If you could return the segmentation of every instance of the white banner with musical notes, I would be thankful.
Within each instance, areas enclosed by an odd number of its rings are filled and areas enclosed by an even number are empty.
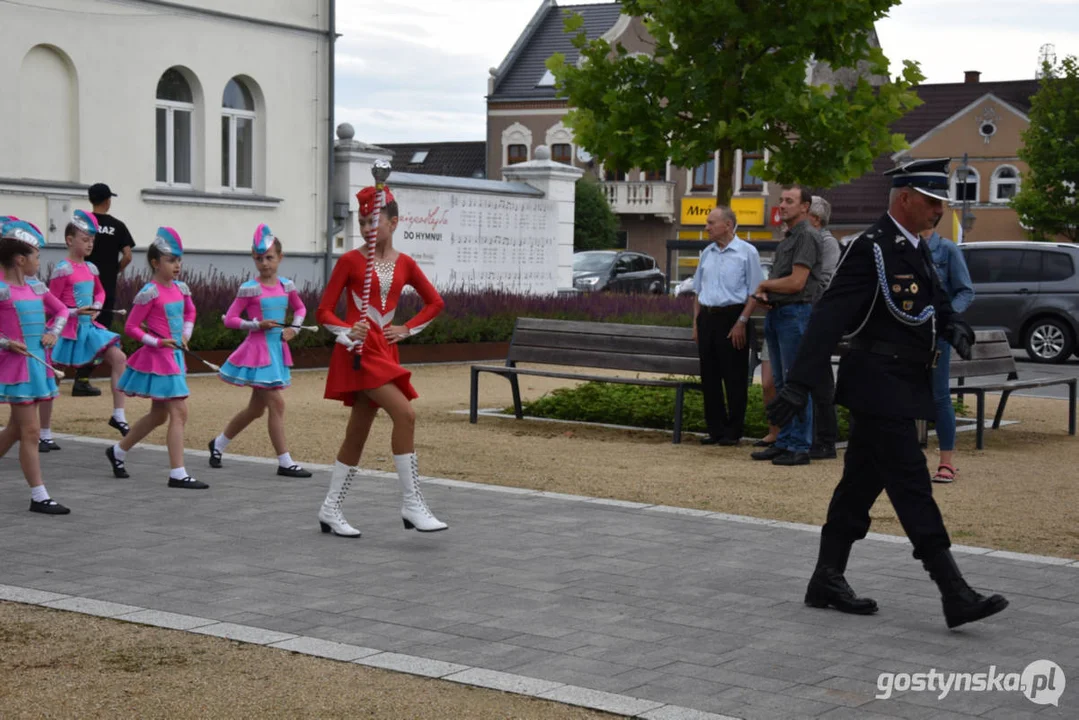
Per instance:
[[[554,294],[558,289],[557,203],[546,199],[396,187],[392,189],[399,204],[399,222],[393,246],[414,258],[439,291],[497,289],[524,294]]]

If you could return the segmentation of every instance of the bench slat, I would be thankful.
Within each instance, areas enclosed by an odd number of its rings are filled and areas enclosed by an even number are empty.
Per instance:
[[[523,329],[517,331],[510,353],[510,359],[516,359],[515,354],[526,348],[560,348],[584,350],[595,350],[616,353],[651,354],[695,359],[699,358],[697,346],[690,337],[683,339],[665,339],[629,336],[619,336],[595,334],[556,332]]]
[[[633,371],[638,372],[665,373],[698,376],[700,369],[698,358],[680,358],[657,355],[630,355],[589,350],[578,350],[558,348],[523,347],[514,349],[515,361]]]
[[[603,382],[649,386],[670,387],[676,387],[681,384],[689,387],[698,386],[697,382],[659,379],[625,378],[613,376],[590,375],[577,373],[558,372],[529,368],[510,368],[503,366],[490,366],[478,365],[472,367],[478,370],[506,376],[513,375],[521,375]]]
[[[1011,391],[1029,388],[1036,388],[1057,385],[1069,385],[1077,380],[1073,378],[1037,378],[1026,380],[1004,381],[997,383],[980,383],[968,384],[951,388],[952,392],[958,394],[975,390],[980,390],[991,392],[1007,390]]]
[[[949,374],[953,378],[1008,374],[1016,371],[1014,359],[1010,357],[1006,359],[994,359],[965,361],[953,359]]]
[[[1013,359],[1011,349],[1007,342],[992,342],[990,343],[976,343],[972,349],[973,360],[990,359]],[[953,348],[951,352],[953,360],[963,361],[961,359]]]
[[[590,335],[612,335],[622,337],[632,336],[637,337],[675,339],[692,339],[692,328],[688,326],[691,320],[687,315],[686,327],[669,326],[635,325],[616,323],[602,323],[596,322],[556,320],[540,318],[518,318],[516,322],[516,330],[539,330],[571,333],[575,332]]]

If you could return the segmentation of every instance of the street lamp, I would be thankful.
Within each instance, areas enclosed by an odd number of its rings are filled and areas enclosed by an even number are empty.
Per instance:
[[[970,200],[967,191],[967,182],[971,173],[968,161],[968,154],[964,153],[961,164],[956,170],[957,186],[957,192],[961,187],[962,197],[962,208],[961,225],[964,235],[968,234],[972,228],[975,220],[973,213],[969,209]]]

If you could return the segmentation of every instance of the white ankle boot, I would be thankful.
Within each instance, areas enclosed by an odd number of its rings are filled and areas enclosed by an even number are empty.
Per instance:
[[[405,529],[415,529],[421,532],[433,532],[447,529],[447,525],[439,520],[430,512],[420,491],[417,456],[414,452],[393,456],[394,462],[403,487],[402,516]]]
[[[350,525],[342,514],[341,506],[352,482],[358,474],[359,468],[354,466],[348,466],[340,462],[335,462],[334,468],[328,493],[318,514],[321,529],[322,533],[331,533],[344,537],[357,538],[361,536],[361,532]]]

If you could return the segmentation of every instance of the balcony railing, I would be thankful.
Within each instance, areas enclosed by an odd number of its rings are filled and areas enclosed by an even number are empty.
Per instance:
[[[625,181],[621,182],[606,182],[602,183],[608,203],[615,214],[638,214],[662,216],[667,222],[673,222],[675,216],[674,183],[659,181]]]

